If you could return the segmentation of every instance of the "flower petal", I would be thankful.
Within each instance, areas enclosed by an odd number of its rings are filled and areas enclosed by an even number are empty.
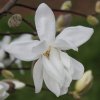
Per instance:
[[[73,71],[72,76],[74,81],[75,80],[79,80],[81,77],[82,79],[82,77],[84,73],[84,67],[81,63],[74,59],[75,58],[70,57],[70,65]]]
[[[32,35],[27,33],[28,34],[24,34],[19,37],[18,38],[14,40],[14,42],[17,41],[21,41],[32,40]]]
[[[38,35],[40,39],[41,40],[45,40],[50,42],[50,44],[52,40],[53,42],[55,38],[55,32],[56,34],[55,28],[56,30],[55,25],[55,18],[53,13],[51,9],[44,3],[40,4],[40,5],[36,11],[35,20],[36,27]]]
[[[42,58],[43,62],[43,67],[46,72],[46,74],[47,72],[49,76],[59,83],[60,86],[62,86],[62,81],[61,77],[59,73],[55,67],[50,61],[47,57],[43,56]]]
[[[41,58],[35,63],[33,70],[33,77],[35,88],[35,92],[38,93],[40,92],[42,87],[43,81],[43,68]]]
[[[2,41],[3,45],[5,44],[9,44],[11,40],[11,36],[5,36]]]
[[[23,66],[21,60],[17,59],[15,62],[16,64],[20,70],[19,70],[22,75],[26,74],[25,73],[24,69],[23,71]]]
[[[65,41],[64,44],[67,43],[66,45],[69,45],[65,47],[67,48],[65,48],[66,50],[70,49],[74,49],[72,48],[73,46],[77,48],[78,47],[84,43],[89,40],[93,33],[93,29],[91,28],[89,28],[81,26],[77,26],[75,27],[70,27],[66,28],[58,35],[56,39],[56,43],[62,40]],[[61,47],[60,46],[62,45],[59,45],[60,49]],[[61,44],[63,44],[62,42]]]
[[[50,55],[49,57],[50,61],[55,68],[55,71],[56,69],[60,76],[59,78],[61,78],[62,82],[62,86],[65,80],[65,74],[64,67],[61,61],[60,56],[58,50],[54,49],[56,48],[51,48]]]
[[[17,41],[13,42],[5,48],[6,51],[11,54],[15,57],[21,60],[26,61],[31,61],[36,59],[47,49],[47,45],[46,45],[45,41],[40,42],[36,40],[32,40],[34,41],[30,40],[28,41]]]
[[[48,89],[52,92],[58,97],[60,96],[60,89],[59,85],[56,80],[53,79],[48,73],[48,71],[47,73],[44,69],[43,74],[44,81]]]
[[[72,80],[71,72],[70,63],[70,58],[67,54],[67,53],[60,51],[60,55],[61,61],[63,64],[65,71],[66,74],[65,81],[62,88],[61,89],[61,95],[63,95],[67,93],[68,89],[68,87],[69,87]]]

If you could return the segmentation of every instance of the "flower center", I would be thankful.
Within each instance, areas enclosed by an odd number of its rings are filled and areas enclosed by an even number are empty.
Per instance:
[[[45,52],[42,54],[48,58],[50,54],[50,48],[51,50],[50,46],[49,49]]]

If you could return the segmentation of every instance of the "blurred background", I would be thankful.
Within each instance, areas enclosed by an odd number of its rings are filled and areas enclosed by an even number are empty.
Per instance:
[[[93,73],[94,78],[92,87],[82,96],[81,100],[99,100],[100,98],[100,24],[99,24],[95,26],[90,25],[84,17],[75,15],[72,15],[71,27],[72,26],[81,25],[89,27],[93,27],[95,32],[89,41],[80,47],[78,52],[71,50],[66,52],[70,54],[69,55],[76,59],[82,63],[84,64],[85,70],[87,70],[91,69]],[[67,94],[58,98],[52,93],[48,90],[47,91],[43,90],[38,94],[35,94],[34,92],[34,88],[25,87],[24,89],[15,91],[15,92],[10,95],[7,99],[8,100],[74,100],[72,96],[70,96]],[[88,15],[95,12],[95,4],[97,0],[72,0],[72,6],[71,10]],[[18,2],[24,4],[28,5],[32,7],[38,7],[39,4],[43,2],[47,3],[51,8],[53,8],[60,9],[61,5],[65,0],[18,0]],[[9,18],[9,16],[6,16],[0,20],[0,32],[8,32],[6,31],[13,32],[18,32],[23,31],[23,32],[27,31],[28,32],[32,32],[32,29],[23,23],[19,27],[12,29],[14,28],[9,28],[7,22]],[[23,16],[29,20],[34,26],[34,11],[29,10],[24,8],[18,7],[16,7],[11,10],[15,13],[23,14],[21,15]],[[18,72],[20,71],[13,71],[14,75],[15,73],[15,78],[27,83],[32,84],[33,84],[33,82],[31,70],[27,71],[26,70],[24,75],[22,75]],[[0,10],[5,4],[10,0],[0,0]],[[23,66],[26,67],[31,67],[31,62],[29,63],[23,62]],[[70,87],[69,91],[74,90],[74,85],[75,81],[74,80]],[[56,17],[62,14],[60,11],[59,13],[55,13]],[[100,22],[100,14],[96,16]],[[1,39],[4,36],[0,36]],[[14,37],[13,35],[12,37]]]

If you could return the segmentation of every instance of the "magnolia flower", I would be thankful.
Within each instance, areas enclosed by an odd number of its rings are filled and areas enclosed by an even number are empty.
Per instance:
[[[0,82],[0,100],[5,100],[9,95],[7,92],[9,88],[9,85],[8,84],[4,82]]]
[[[1,42],[0,40],[0,61],[3,62],[2,65],[4,62],[4,65],[8,66],[13,60],[14,62],[14,59],[16,59],[15,63],[18,67],[19,68],[21,69],[20,72],[22,74],[24,74],[24,72],[21,68],[22,68],[22,64],[21,60],[17,59],[12,55],[10,53],[9,57],[10,55],[10,59],[4,59],[6,54],[4,47],[5,49],[7,45],[8,46],[11,41],[11,37],[9,36],[5,36]],[[24,34],[22,35],[13,41],[27,40],[32,40],[32,35],[28,34]],[[0,65],[1,65],[1,64],[0,64]]]
[[[71,27],[65,28],[56,38],[55,36],[56,32],[55,23],[55,19],[54,15],[52,11],[46,4],[42,3],[38,8],[36,11],[35,18],[35,23],[38,35],[40,40],[24,40],[16,41],[12,42],[9,46],[5,48],[7,52],[11,53],[12,55],[21,60],[26,61],[32,61],[38,59],[34,66],[33,71],[33,78],[35,87],[35,91],[36,93],[40,92],[42,87],[43,81],[43,79],[48,89],[52,92],[58,97],[59,96],[67,93],[68,89],[69,86],[72,80],[76,80],[80,79],[83,75],[84,71],[84,68],[82,64],[68,55],[68,54],[63,51],[66,50],[72,49],[78,51],[78,47],[90,39],[90,38],[93,33],[93,30],[94,29],[81,26]]]

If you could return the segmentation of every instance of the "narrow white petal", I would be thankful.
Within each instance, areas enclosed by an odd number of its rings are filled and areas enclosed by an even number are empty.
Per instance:
[[[2,49],[4,50],[4,49],[11,41],[11,37],[9,36],[5,36],[0,44]]]
[[[51,9],[44,3],[40,4],[40,5],[36,11],[35,18],[35,22],[38,35],[40,39],[41,40],[45,40],[50,42],[54,41],[55,37],[55,32],[56,34],[55,29],[55,18],[53,13]]]
[[[48,89],[52,92],[58,97],[60,96],[60,89],[59,85],[56,80],[53,79],[48,73],[48,71],[47,73],[44,69],[43,74],[44,81]]]
[[[2,41],[3,45],[5,44],[9,44],[11,41],[11,36],[5,36]]]
[[[62,82],[62,86],[65,80],[65,74],[64,67],[61,61],[59,51],[57,49],[53,48],[51,48],[50,55],[49,57],[50,61],[55,68],[58,72],[59,74],[59,78],[61,78]]]
[[[68,87],[70,86],[72,79],[71,73],[70,62],[70,58],[68,54],[64,52],[60,51],[60,57],[64,67],[66,75],[64,84],[63,85],[61,89],[61,95],[63,95],[67,93],[68,91]]]
[[[55,67],[50,61],[47,57],[43,56],[42,58],[43,62],[43,67],[45,71],[49,74],[49,76],[58,82],[61,87],[62,85],[62,81],[61,77],[59,73]]]
[[[19,70],[22,75],[26,74],[25,73],[25,71],[21,68],[23,67],[22,64],[21,60],[17,59],[15,62],[20,70]]]
[[[75,58],[70,57],[70,65],[73,71],[72,76],[73,80],[79,80],[81,77],[82,79],[82,77],[84,73],[84,67],[81,63],[74,59]]]
[[[32,35],[30,34],[24,34],[14,40],[15,41],[21,41],[32,40]]]
[[[46,45],[45,41],[40,42],[36,40],[32,40],[34,41],[30,40],[28,41],[17,41],[13,42],[5,48],[6,51],[11,54],[15,57],[21,60],[27,61],[31,61],[36,59],[47,49],[47,45]]]
[[[35,63],[33,70],[33,77],[35,88],[35,92],[38,93],[40,92],[42,87],[43,81],[43,67],[42,63],[41,58]]]
[[[77,48],[78,47],[84,43],[89,40],[93,33],[93,29],[91,28],[89,28],[81,26],[78,26],[74,27],[70,27],[66,28],[58,35],[56,39],[56,43],[62,40],[66,42],[63,43],[68,43],[66,45],[70,44],[69,45],[69,48],[67,45],[66,48],[63,48],[67,50],[70,49],[74,49],[72,48],[73,46],[76,47]],[[59,45],[59,48],[62,48],[60,46],[62,45]],[[72,46],[70,46],[71,44]]]
[[[67,70],[70,70],[70,57],[67,53],[60,51],[60,54],[61,60],[64,66],[65,66]]]

